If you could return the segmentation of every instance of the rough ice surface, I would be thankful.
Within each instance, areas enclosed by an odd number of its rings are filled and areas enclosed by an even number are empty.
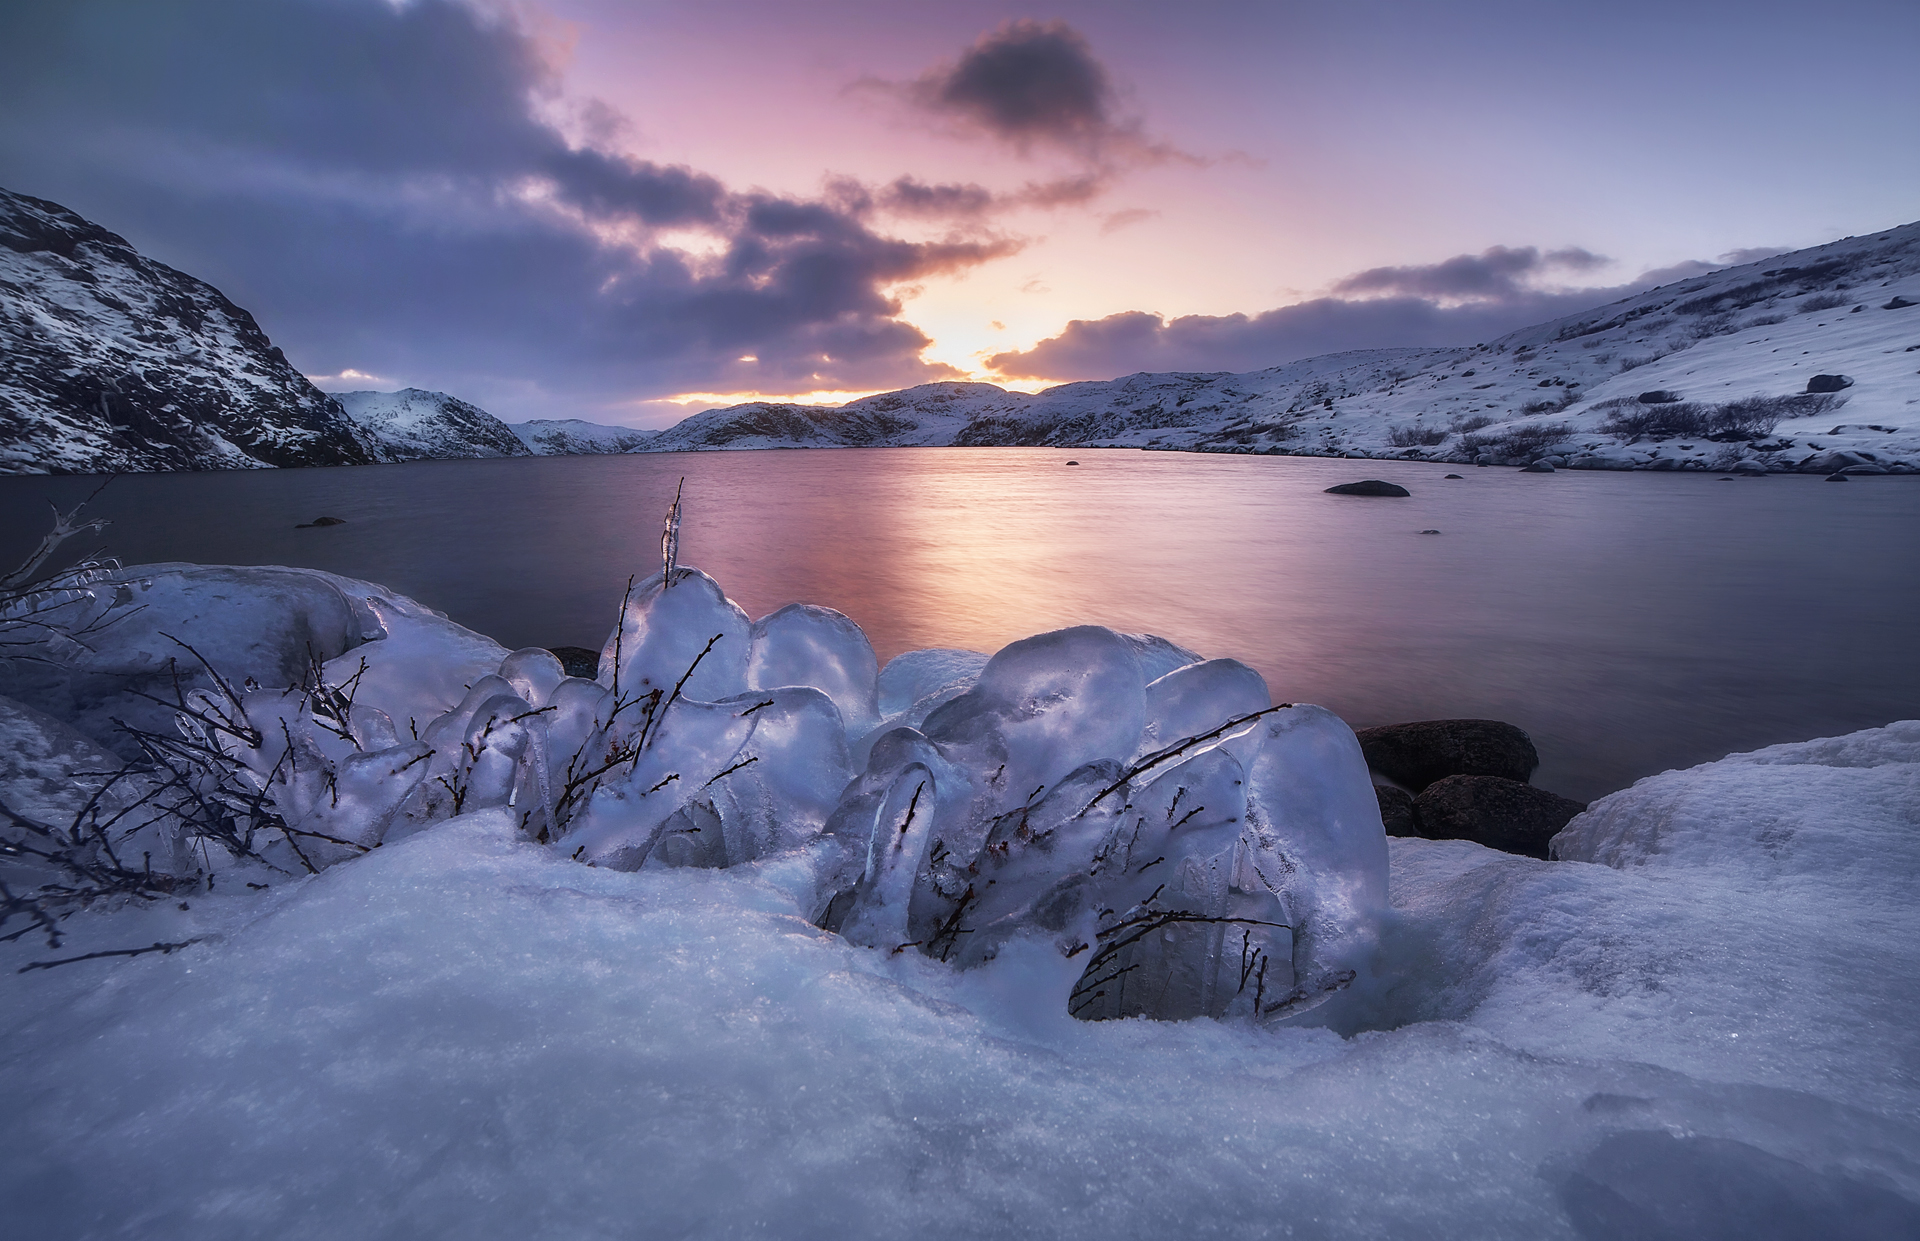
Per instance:
[[[1257,1026],[1242,1020],[1080,1022],[1032,998],[1068,985],[1077,964],[1026,938],[975,970],[855,946],[812,925],[803,906],[815,880],[806,852],[730,870],[609,871],[572,864],[496,810],[439,824],[399,844],[272,891],[75,921],[73,949],[210,934],[188,953],[2,977],[9,1125],[0,1130],[0,1199],[21,1235],[191,1237],[887,1236],[1684,1238],[1906,1238],[1920,1226],[1920,1096],[1915,1077],[1919,917],[1911,903],[1854,888],[1862,854],[1893,883],[1920,872],[1913,723],[1848,738],[1853,764],[1726,762],[1654,778],[1597,804],[1601,814],[1658,818],[1693,802],[1698,830],[1730,841],[1752,809],[1798,844],[1793,868],[1757,849],[1713,865],[1658,851],[1629,867],[1513,858],[1464,842],[1391,841],[1393,906],[1369,1031]],[[1744,807],[1709,815],[1710,796],[1755,773],[1781,777]]]
[[[635,588],[597,682],[564,677],[545,651],[505,652],[378,588],[353,583],[320,685],[192,688],[189,710],[237,725],[213,737],[290,825],[284,840],[179,899],[73,914],[59,955],[195,940],[175,954],[14,972],[53,953],[28,939],[2,945],[0,1210],[21,1235],[194,1237],[1040,1236],[1910,1237],[1920,1225],[1920,937],[1920,722],[1768,750],[1642,781],[1575,818],[1544,863],[1453,841],[1386,840],[1352,731],[1317,706],[1273,706],[1257,673],[1158,641],[1087,626],[1033,637],[992,656],[917,652],[878,674],[837,612],[789,609],[751,625],[709,577],[687,569]],[[58,814],[59,780],[112,757],[71,720],[0,701],[0,794]],[[241,660],[291,659],[284,625],[274,642],[208,640]],[[252,583],[268,599],[303,598],[270,573]]]

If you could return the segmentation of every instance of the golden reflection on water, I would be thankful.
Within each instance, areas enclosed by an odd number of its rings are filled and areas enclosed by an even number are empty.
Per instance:
[[[1920,479],[1866,479],[1843,489],[1785,476],[1720,483],[1710,476],[1462,470],[1400,462],[1043,449],[901,449],[640,455],[120,478],[96,502],[110,551],[128,562],[296,563],[389,584],[512,646],[601,643],[628,577],[657,568],[659,523],[679,477],[687,477],[682,562],[706,569],[755,617],[797,600],[840,608],[863,626],[882,658],[929,645],[991,650],[1034,632],[1087,622],[1164,636],[1209,656],[1235,656],[1263,672],[1277,700],[1322,702],[1356,725],[1462,715],[1511,720],[1532,732],[1545,760],[1536,782],[1585,799],[1655,771],[1773,742],[1841,732],[1912,715],[1920,698],[1920,647],[1910,636],[1920,604]],[[0,478],[0,554],[39,534],[48,497],[70,504],[96,479]],[[1324,487],[1371,476],[1408,485],[1409,500],[1326,496]],[[345,526],[295,531],[319,514],[347,518]]]

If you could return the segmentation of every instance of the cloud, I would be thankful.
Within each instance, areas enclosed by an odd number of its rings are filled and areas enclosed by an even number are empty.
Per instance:
[[[1678,267],[1648,273],[1618,287],[1540,288],[1537,282],[1554,274],[1591,272],[1609,261],[1577,246],[1543,252],[1534,247],[1494,246],[1476,255],[1460,255],[1435,264],[1370,269],[1334,283],[1333,294],[1252,315],[1166,317],[1133,310],[1094,320],[1071,320],[1060,333],[1027,349],[992,354],[986,365],[1008,379],[1099,379],[1136,371],[1241,372],[1277,366],[1316,355],[1375,348],[1459,346],[1488,340],[1514,330],[1583,311],[1677,277]],[[1728,260],[1750,261],[1779,251],[1735,251],[1717,264],[1682,264],[1685,276],[1726,266]]]
[[[8,188],[57,200],[125,236],[150,255],[210,281],[252,311],[302,369],[327,376],[354,370],[455,392],[514,417],[576,412],[684,391],[875,389],[956,375],[919,357],[930,340],[900,316],[899,286],[1012,254],[1020,243],[979,233],[911,243],[886,235],[849,203],[735,191],[702,171],[570,143],[550,122],[559,85],[540,43],[520,27],[450,0],[284,0],[267,6],[184,0],[137,4],[75,0],[70,3],[9,6],[0,15],[0,158]],[[621,119],[603,105],[582,105],[573,128],[590,136],[617,133]]]
[[[1108,235],[1137,223],[1159,217],[1162,213],[1158,210],[1135,208],[1111,213],[1104,217],[1100,230],[1101,235]]]
[[[1094,192],[1104,188],[1104,178],[1125,167],[1176,160],[1194,164],[1210,162],[1145,136],[1140,119],[1122,114],[1118,92],[1109,73],[1084,36],[1065,23],[1014,19],[978,38],[952,61],[936,65],[905,84],[865,78],[848,89],[874,89],[904,99],[923,113],[944,120],[962,134],[998,141],[1024,156],[1045,152],[1066,155],[1103,175],[1090,184]]]
[[[911,176],[902,176],[883,186],[871,188],[841,181],[834,187],[854,211],[861,212],[876,210],[893,216],[957,220],[977,220],[1002,212],[1025,208],[1053,209],[1083,205],[1104,191],[1106,178],[1097,174],[1079,174],[1042,182],[1029,182],[1014,191],[994,191],[975,183],[924,183]]]
[[[1460,255],[1432,265],[1381,267],[1357,273],[1334,284],[1332,291],[1339,295],[1382,295],[1435,299],[1448,302],[1512,300],[1527,293],[1529,282],[1552,272],[1586,272],[1608,264],[1607,259],[1575,246],[1543,253],[1536,247],[1493,246],[1477,255]]]
[[[1114,92],[1107,73],[1083,37],[1063,23],[1016,19],[981,37],[952,63],[927,72],[913,86],[914,97],[926,109],[969,122],[983,131],[1023,149],[1043,142],[1082,152],[1092,152],[1124,130],[1113,119]]]

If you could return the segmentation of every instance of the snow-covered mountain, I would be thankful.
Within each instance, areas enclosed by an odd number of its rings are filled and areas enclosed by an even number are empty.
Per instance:
[[[371,442],[380,461],[402,461],[422,459],[527,456],[532,453],[511,428],[481,408],[448,394],[410,388],[390,393],[370,391],[339,392],[331,394]]]
[[[379,457],[340,408],[293,368],[247,313],[205,282],[141,256],[122,238],[51,202],[0,190],[0,473],[148,471],[367,463]]]
[[[753,403],[696,414],[648,441],[647,451],[785,447],[957,445],[1103,446],[1520,464],[1541,460],[1582,468],[1910,471],[1920,466],[1920,223],[1680,281],[1472,347],[1379,349],[1326,355],[1246,374],[1142,373],[1109,381],[1072,383],[1027,396],[983,384],[939,383],[874,396],[838,407]]]
[[[653,437],[654,432],[625,427],[609,426],[576,419],[538,420],[506,425],[534,455],[579,455],[618,454],[637,451]]]

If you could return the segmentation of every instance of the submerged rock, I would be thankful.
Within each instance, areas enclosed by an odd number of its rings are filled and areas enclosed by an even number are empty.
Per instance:
[[[1381,480],[1363,480],[1357,482],[1342,484],[1325,489],[1325,494],[1390,497],[1407,497],[1411,494],[1406,488]]]

